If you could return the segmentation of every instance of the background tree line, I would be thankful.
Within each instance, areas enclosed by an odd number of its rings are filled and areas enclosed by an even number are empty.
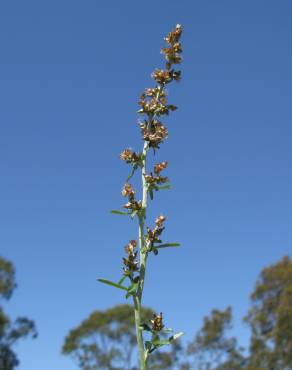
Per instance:
[[[204,317],[201,328],[188,343],[184,341],[174,342],[167,351],[156,351],[149,364],[149,370],[252,370],[292,370],[292,260],[286,256],[280,261],[263,269],[260,274],[250,298],[250,308],[246,315],[243,319],[250,329],[250,340],[248,348],[241,348],[238,339],[229,334],[232,324],[232,308],[228,306],[225,310],[213,309],[210,314]],[[135,328],[132,312],[133,308],[129,305],[119,305],[104,311],[95,311],[75,328],[70,331],[65,339],[62,351],[63,355],[70,355],[75,360],[78,367],[83,370],[138,370]],[[29,336],[36,338],[36,331],[34,322],[22,316],[13,321],[5,312],[3,305],[6,300],[10,299],[16,286],[15,277],[15,271],[12,263],[0,257],[0,370],[14,370],[19,364],[19,360],[13,349],[16,342]],[[144,322],[151,320],[154,311],[149,308],[143,308]]]

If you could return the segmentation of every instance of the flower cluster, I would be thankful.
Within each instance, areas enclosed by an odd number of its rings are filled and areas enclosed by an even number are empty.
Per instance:
[[[124,274],[125,276],[129,276],[132,277],[133,273],[139,270],[137,258],[137,253],[139,253],[135,250],[138,243],[134,240],[130,240],[129,244],[125,246],[125,250],[127,254],[127,258],[123,258],[124,268],[123,266]]]
[[[140,123],[140,125],[142,136],[145,141],[149,142],[149,147],[155,148],[159,148],[159,146],[163,141],[165,139],[168,137],[168,131],[166,127],[158,120],[157,119],[153,119],[150,124],[146,121]]]
[[[155,243],[161,243],[160,236],[162,233],[164,229],[163,225],[166,219],[163,215],[160,215],[156,220],[155,222],[156,224],[155,228],[152,230],[148,227],[147,226],[147,231],[146,244],[149,250],[151,251]]]
[[[142,108],[137,112],[141,114],[146,114],[149,116],[155,116],[168,115],[170,111],[173,111],[177,109],[176,105],[167,104],[167,100],[165,91],[163,91],[158,88],[148,88],[145,92],[141,94],[140,99],[138,103]]]
[[[166,70],[156,69],[155,70],[152,74],[152,77],[158,84],[163,85],[167,84],[173,81],[179,82],[181,78],[181,71],[170,70]]]
[[[168,163],[167,161],[163,161],[163,162],[158,163],[154,166],[154,170],[155,174],[159,175],[161,171],[165,169],[166,167],[167,169]]]
[[[162,48],[161,51],[164,55],[166,59],[166,69],[156,69],[152,74],[152,78],[156,81],[157,86],[153,88],[147,88],[140,97],[139,104],[141,108],[138,111],[138,113],[147,115],[148,119],[140,124],[141,131],[143,140],[149,143],[149,147],[156,149],[168,137],[168,131],[164,124],[156,118],[163,115],[167,115],[172,111],[174,111],[178,108],[174,105],[167,103],[167,94],[165,90],[165,85],[174,81],[179,81],[181,78],[181,72],[173,69],[171,69],[173,64],[177,64],[181,62],[182,58],[180,54],[182,53],[182,48],[179,41],[182,33],[182,29],[180,25],[176,25],[175,29],[168,34],[165,40],[169,47]]]
[[[120,155],[120,159],[124,161],[129,164],[139,164],[141,161],[141,154],[139,154],[135,152],[128,148],[124,150],[123,151]]]
[[[169,47],[161,49],[161,53],[163,53],[164,54],[167,61],[166,66],[167,69],[170,70],[173,64],[177,64],[181,63],[182,59],[181,55],[180,54],[182,53],[182,49],[181,45],[179,41],[182,33],[182,29],[181,25],[177,24],[175,29],[169,33],[165,39],[166,43],[170,46]]]
[[[155,332],[161,331],[164,327],[163,320],[163,316],[161,311],[160,315],[156,315],[156,314],[153,315],[153,319],[151,321],[152,327],[152,331],[157,331]]]
[[[139,201],[135,200],[135,192],[131,185],[132,184],[126,183],[123,188],[122,190],[122,194],[123,196],[128,198],[128,202],[124,205],[124,208],[134,211],[137,211],[141,209],[141,201]]]
[[[151,188],[158,190],[158,189],[157,185],[164,184],[162,183],[166,183],[169,181],[168,177],[164,177],[160,175],[160,172],[167,167],[168,163],[167,161],[163,161],[165,162],[161,162],[155,165],[154,169],[154,173],[157,175],[155,176],[154,177],[152,173],[149,175],[146,174],[144,175],[146,183],[148,184],[148,190],[151,190]]]

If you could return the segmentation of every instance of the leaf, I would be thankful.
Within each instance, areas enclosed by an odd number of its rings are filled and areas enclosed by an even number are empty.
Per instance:
[[[132,283],[127,290],[126,299],[130,297],[131,295],[135,295],[138,285],[138,283]]]
[[[179,338],[183,335],[185,334],[182,332],[180,332],[170,337],[169,340],[171,342]]]
[[[162,331],[163,332],[167,333],[168,332],[173,332],[173,329],[169,328],[163,328]]]
[[[112,215],[113,214],[124,215],[130,215],[130,213],[128,212],[124,212],[117,210],[111,210]]]
[[[153,189],[150,189],[149,191],[150,199],[153,200]]]
[[[156,347],[160,347],[165,345],[169,345],[170,344],[170,340],[168,339],[164,339],[166,340],[160,340],[153,342],[153,345]]]
[[[127,277],[128,276],[124,276],[119,280],[118,285],[121,285]]]
[[[104,279],[98,278],[97,280],[102,283],[118,288],[126,291],[128,290],[128,288],[124,286],[113,282],[106,279]]]
[[[161,244],[157,246],[154,247],[157,249],[158,249],[170,247],[178,247],[181,245],[178,243],[164,243],[166,244]]]
[[[180,332],[172,336],[167,339],[161,339],[157,336],[156,338],[152,340],[152,345],[153,343],[154,348],[153,348],[148,352],[150,353],[154,351],[155,349],[165,345],[169,345],[172,342],[180,337],[185,333],[182,332]],[[172,329],[167,329],[170,330]]]
[[[171,189],[171,185],[169,184],[168,184],[161,186],[157,186],[157,190],[166,190]]]
[[[127,183],[133,176],[138,167],[138,166],[139,165],[135,164],[132,169],[131,173],[130,174],[126,180]]]

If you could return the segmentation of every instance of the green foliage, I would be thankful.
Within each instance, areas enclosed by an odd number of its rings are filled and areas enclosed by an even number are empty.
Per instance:
[[[254,291],[251,296],[251,307],[245,321],[250,325],[252,332],[250,350],[250,363],[254,366],[258,368],[278,370],[292,369],[292,260],[286,256],[279,262],[262,270]]]
[[[242,350],[237,345],[236,339],[227,337],[226,332],[232,325],[232,312],[230,307],[223,311],[213,310],[209,317],[205,317],[203,325],[193,342],[189,345],[188,352],[194,359],[195,368],[199,370],[292,370],[292,260],[288,257],[284,257],[281,261],[264,269],[261,273],[251,297],[251,307],[245,319],[251,330],[250,346],[248,355],[244,356]]]
[[[15,271],[13,265],[10,261],[5,260],[5,259],[0,257],[0,298],[9,299],[11,296],[16,286],[15,277]]]
[[[13,350],[13,346],[21,339],[31,336],[35,338],[37,335],[34,322],[26,318],[22,317],[17,318],[14,322],[6,315],[2,306],[0,306],[0,370],[12,370],[19,364],[19,360]],[[12,263],[0,257],[0,298],[5,299],[9,299],[11,296],[16,285],[15,280],[15,271]]]
[[[204,318],[203,326],[199,331],[194,340],[188,347],[188,353],[193,356],[195,365],[198,370],[236,370],[242,368],[243,358],[237,346],[236,339],[232,337],[230,338],[226,336],[226,331],[232,328],[232,311],[231,307],[229,307],[222,311],[216,309],[212,310],[211,315]]]

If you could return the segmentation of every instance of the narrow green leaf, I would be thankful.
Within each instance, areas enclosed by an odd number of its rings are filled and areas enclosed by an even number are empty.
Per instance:
[[[96,279],[100,282],[114,287],[127,291],[128,289],[128,288],[119,284],[113,282],[106,279],[104,279],[98,278],[100,279]]]
[[[132,283],[127,290],[126,299],[130,297],[131,295],[135,295],[138,285],[138,283]]]
[[[124,276],[119,280],[118,285],[121,285],[127,277],[128,276]]]
[[[153,189],[150,189],[149,191],[150,199],[153,200]]]
[[[169,345],[170,344],[170,340],[168,339],[164,339],[166,340],[161,340],[153,342],[153,343],[155,346],[156,347],[160,347],[165,345]]]
[[[171,185],[169,184],[165,184],[167,185],[157,186],[158,191],[159,190],[167,190],[171,188]]]
[[[138,167],[137,165],[134,165],[130,174],[126,180],[127,183],[133,176]]]
[[[130,215],[130,213],[128,212],[124,212],[117,210],[111,210],[112,215],[113,214],[124,215]]]
[[[177,339],[183,335],[185,333],[182,332],[180,332],[174,335],[169,338],[169,342],[171,342]]]
[[[178,243],[164,243],[166,244],[162,244],[154,247],[157,249],[165,248],[170,247],[178,247],[181,245]]]
[[[162,331],[163,332],[167,333],[172,332],[173,332],[173,329],[169,328],[163,328]]]

